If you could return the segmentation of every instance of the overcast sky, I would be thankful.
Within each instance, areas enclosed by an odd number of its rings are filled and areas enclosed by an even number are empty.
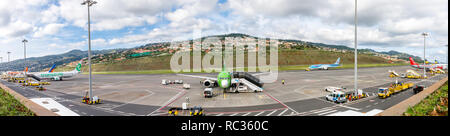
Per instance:
[[[354,35],[353,17],[354,13],[354,0],[95,0],[99,3],[91,7],[92,33],[92,44],[94,49],[128,48],[154,42],[191,39],[194,29],[201,29],[203,36],[231,33],[243,33],[256,36],[289,39],[294,39],[353,47]],[[448,55],[448,27],[448,0],[358,0],[358,13],[359,21],[358,34],[359,48],[370,48],[379,51],[386,51],[393,50],[423,56],[423,38],[420,34],[427,31],[430,35],[427,39],[427,59],[447,62]],[[73,49],[87,50],[87,8],[79,4],[84,0],[0,0],[0,56],[6,62],[8,50],[12,52],[12,60],[23,58],[23,46],[21,42],[24,38],[28,39],[27,48],[27,56],[33,57],[64,53]]]

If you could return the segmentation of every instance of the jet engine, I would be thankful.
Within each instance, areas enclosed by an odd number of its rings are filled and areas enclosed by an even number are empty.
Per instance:
[[[216,83],[213,81],[209,80],[205,80],[201,82],[202,86],[209,88],[212,87],[216,86]]]

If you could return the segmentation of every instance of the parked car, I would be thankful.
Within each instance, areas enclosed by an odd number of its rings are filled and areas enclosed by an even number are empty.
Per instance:
[[[415,94],[419,93],[424,90],[425,87],[422,85],[415,85],[417,86],[413,88],[413,90],[414,94]]]

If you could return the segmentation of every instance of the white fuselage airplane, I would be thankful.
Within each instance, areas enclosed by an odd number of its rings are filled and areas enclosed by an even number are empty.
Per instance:
[[[430,69],[437,68],[442,69],[446,68],[445,69],[447,68],[447,64],[443,64],[437,65],[439,64],[422,65],[416,63],[412,58],[411,56],[410,59],[409,57],[411,67],[421,69]]]
[[[50,69],[51,70],[47,72],[29,73],[30,74],[37,77],[41,79],[61,80],[64,78],[69,78],[77,75],[81,73],[81,63],[79,63],[74,70],[66,72],[53,72],[55,65]]]

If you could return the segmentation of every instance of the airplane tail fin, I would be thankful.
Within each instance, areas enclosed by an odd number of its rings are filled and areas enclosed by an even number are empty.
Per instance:
[[[81,72],[81,63],[78,63],[75,69],[76,71]]]
[[[336,64],[340,64],[340,56],[335,63]]]
[[[410,60],[410,64],[413,65],[418,65],[412,58],[411,56],[409,59]]]
[[[55,63],[49,71],[48,70],[49,73],[53,72],[56,66],[56,65]]]
[[[26,67],[24,71],[24,72],[28,72],[28,67]]]

